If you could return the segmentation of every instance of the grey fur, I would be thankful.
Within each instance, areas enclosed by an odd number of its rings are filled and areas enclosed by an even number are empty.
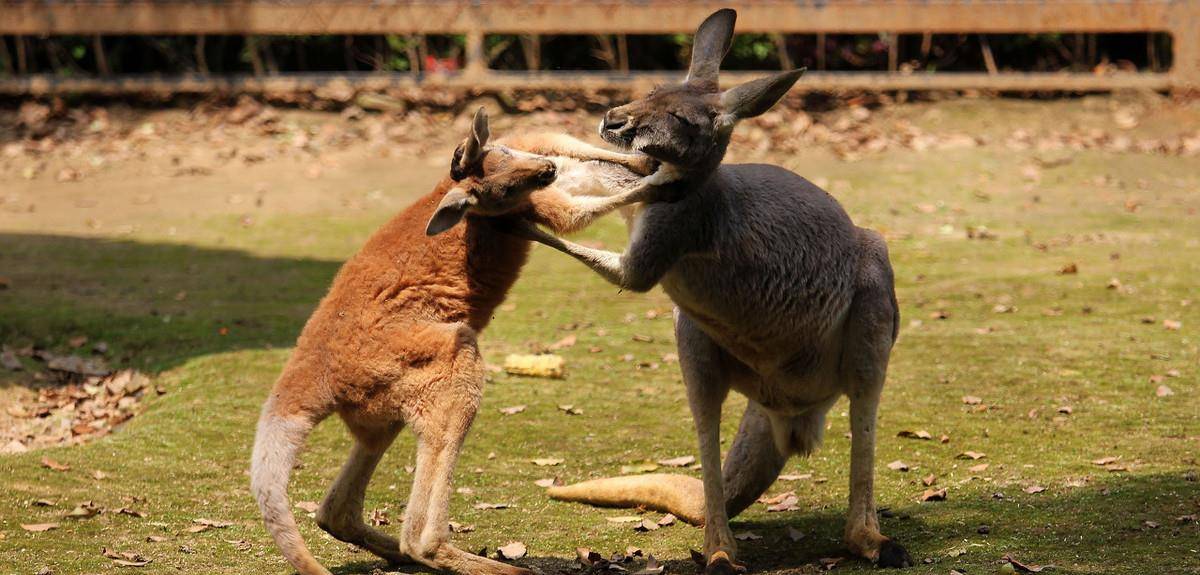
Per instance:
[[[527,231],[538,241],[574,256],[620,288],[643,292],[659,283],[677,306],[676,331],[681,365],[699,439],[705,498],[705,550],[711,574],[729,568],[736,546],[728,526],[728,516],[743,510],[772,484],[789,455],[810,453],[820,442],[826,412],[843,393],[850,397],[852,442],[850,503],[845,535],[851,551],[876,562],[883,547],[899,552],[885,554],[897,567],[909,562],[907,553],[879,532],[873,493],[875,415],[899,318],[886,246],[880,234],[856,226],[836,200],[811,182],[783,168],[761,164],[720,165],[735,121],[767,110],[800,75],[788,72],[775,78],[752,82],[720,95],[688,85],[660,90],[644,99],[610,111],[601,130],[606,140],[644,152],[683,172],[680,181],[662,187],[631,221],[630,242],[624,254],[583,247],[534,229]],[[751,402],[721,473],[719,429],[720,408],[730,388],[744,394]],[[698,54],[714,51],[697,45]]]

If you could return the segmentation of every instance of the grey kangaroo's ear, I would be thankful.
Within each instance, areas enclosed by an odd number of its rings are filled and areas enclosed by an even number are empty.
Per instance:
[[[482,155],[483,149],[487,142],[490,136],[488,117],[483,107],[480,107],[476,112],[473,119],[471,132],[467,137],[463,145],[463,152],[461,160],[462,164],[459,168],[464,168],[479,160]]]
[[[694,37],[690,67],[685,83],[711,92],[717,92],[720,63],[730,49],[736,18],[736,10],[726,8],[714,12],[701,23]]]
[[[802,68],[747,82],[728,90],[720,94],[720,106],[724,113],[738,120],[757,116],[765,112],[778,102],[804,73],[806,69]]]
[[[453,227],[463,218],[469,208],[477,203],[475,198],[460,188],[454,188],[445,194],[428,223],[426,231],[427,236],[435,236]]]

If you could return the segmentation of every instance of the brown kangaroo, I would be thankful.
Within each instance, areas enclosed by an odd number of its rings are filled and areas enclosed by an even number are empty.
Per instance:
[[[903,567],[913,564],[906,549],[880,532],[873,490],[876,415],[899,319],[886,243],[878,233],[857,227],[833,197],[803,178],[779,167],[759,164],[721,165],[736,122],[765,112],[792,87],[803,71],[786,72],[719,91],[718,70],[732,39],[736,13],[729,9],[714,12],[698,29],[687,79],[680,85],[661,87],[642,99],[607,111],[600,133],[609,143],[650,155],[664,164],[655,175],[673,171],[676,180],[649,194],[630,224],[630,242],[624,254],[588,248],[526,226],[522,233],[572,256],[621,288],[644,292],[659,283],[676,305],[676,334],[681,368],[699,440],[702,479],[667,475],[602,479],[549,490],[551,497],[608,505],[653,507],[704,525],[708,574],[741,570],[734,560],[736,545],[727,521],[769,489],[791,455],[807,455],[821,443],[826,413],[842,394],[850,397],[850,495],[844,540],[851,551],[882,566]],[[721,405],[732,388],[750,400],[722,470],[720,434]]]
[[[302,542],[287,496],[288,478],[309,430],[332,413],[339,415],[356,440],[350,456],[316,512],[317,524],[331,535],[393,562],[415,562],[461,574],[524,575],[532,572],[459,550],[449,542],[448,503],[452,473],[461,446],[478,409],[485,379],[476,339],[517,278],[529,250],[529,241],[503,232],[494,216],[510,214],[531,219],[565,233],[639,194],[638,175],[647,174],[654,160],[596,148],[562,135],[533,135],[510,139],[507,145],[488,145],[488,121],[481,109],[475,116],[471,133],[455,152],[450,173],[434,190],[380,228],[340,270],[330,289],[302,331],[291,356],[261,412],[252,455],[251,486],[268,529],[284,556],[302,575],[329,575]],[[405,423],[419,436],[414,480],[399,540],[363,523],[364,492],[378,462]],[[604,193],[621,190],[611,197],[572,197],[553,184],[557,178],[578,191]],[[559,157],[543,158],[520,148]]]

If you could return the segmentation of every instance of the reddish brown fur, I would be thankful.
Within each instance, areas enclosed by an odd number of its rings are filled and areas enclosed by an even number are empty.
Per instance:
[[[474,332],[483,331],[518,276],[529,252],[529,241],[499,231],[487,218],[468,215],[463,223],[436,237],[427,237],[423,229],[442,197],[455,183],[446,177],[428,194],[384,225],[338,273],[330,290],[307,323],[274,392],[280,414],[321,416],[322,406],[332,406],[348,415],[402,415],[401,401],[389,401],[385,393],[406,370],[421,368],[450,353],[461,343],[458,337],[427,325],[463,323]],[[320,392],[313,393],[314,379],[319,382]]]
[[[545,158],[487,146],[486,117],[477,116],[474,130],[455,157],[459,180],[444,178],[433,191],[382,226],[339,271],[330,289],[305,326],[260,418],[251,465],[251,485],[269,531],[288,561],[304,575],[328,575],[302,542],[286,494],[288,475],[308,431],[331,413],[339,414],[357,441],[351,455],[317,512],[317,523],[335,537],[393,561],[414,561],[463,574],[528,575],[529,571],[457,550],[449,541],[447,510],[451,475],[460,447],[478,409],[485,377],[476,340],[517,278],[530,250],[528,240],[502,232],[494,219],[474,214],[524,214],[561,232],[586,224],[599,210],[573,205],[568,194],[544,187],[554,175],[554,165]],[[375,466],[403,425],[410,425],[418,436],[417,469],[399,540],[384,534],[362,522],[363,495]],[[644,163],[570,140],[553,139],[562,155],[617,161],[644,169]],[[463,221],[434,236],[426,235],[435,214],[452,213]]]

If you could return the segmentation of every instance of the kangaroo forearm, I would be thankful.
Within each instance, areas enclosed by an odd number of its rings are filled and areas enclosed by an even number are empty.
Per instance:
[[[638,155],[613,151],[592,145],[565,134],[543,133],[533,133],[504,139],[506,143],[517,149],[544,156],[561,156],[583,161],[607,161],[624,166],[641,175],[649,175],[650,163]]]

